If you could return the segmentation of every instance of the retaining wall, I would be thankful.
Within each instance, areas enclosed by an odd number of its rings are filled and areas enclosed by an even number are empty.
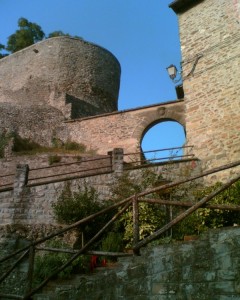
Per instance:
[[[70,300],[97,300],[101,299],[108,300],[117,300],[121,299],[128,300],[221,300],[240,299],[240,283],[239,279],[240,271],[240,260],[239,256],[240,242],[240,227],[232,227],[212,230],[206,233],[197,240],[192,241],[161,245],[142,249],[141,256],[137,257],[120,259],[119,263],[116,267],[99,271],[88,276],[79,276],[73,281],[58,282],[52,283],[49,287],[45,289],[44,294],[34,296],[35,300],[59,299]]]
[[[25,165],[19,166],[15,177],[13,191],[0,192],[0,224],[2,227],[2,234],[5,235],[8,230],[8,226],[22,225],[29,229],[22,232],[23,237],[29,236],[28,230],[37,225],[36,230],[39,230],[39,226],[47,227],[50,225],[58,225],[54,219],[53,215],[52,206],[56,201],[65,186],[66,182],[70,182],[71,189],[75,191],[84,186],[85,182],[89,186],[94,187],[99,194],[102,201],[107,200],[111,197],[111,189],[113,185],[117,180],[118,176],[122,174],[121,165],[115,164],[113,171],[109,171],[104,174],[97,174],[81,178],[70,179],[62,180],[61,178],[45,183],[32,184],[27,185],[28,170]],[[148,168],[158,174],[161,174],[165,180],[172,181],[181,178],[185,178],[191,175],[201,173],[201,167],[199,162],[195,160],[188,160],[186,161],[169,163],[151,167]],[[130,177],[136,178],[141,175],[142,170],[140,169],[126,171]]]

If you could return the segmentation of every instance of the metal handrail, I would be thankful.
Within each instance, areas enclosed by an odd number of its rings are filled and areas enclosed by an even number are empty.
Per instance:
[[[101,160],[105,160],[110,159],[110,156],[108,156],[104,157],[91,159],[86,159],[76,162],[68,163],[64,163],[56,165],[53,165],[44,167],[34,168],[30,170],[32,171],[44,169],[59,167],[64,166],[71,165],[75,164],[75,165],[84,163],[89,162]]]
[[[59,180],[63,180],[62,176],[70,175],[80,173],[104,169],[113,167],[112,165],[109,165],[96,168],[91,168],[82,170],[78,170],[69,172],[55,174],[46,176],[42,176],[33,178],[28,177],[28,182],[29,182],[28,186],[36,185],[37,183],[30,183],[36,180],[58,177],[57,181]],[[78,162],[65,163],[37,168],[33,168],[29,170],[29,174],[35,171],[48,169],[66,166],[83,164],[95,161],[107,160],[111,159],[111,155],[107,155],[107,156],[89,159],[85,159]],[[140,163],[146,165],[146,162],[157,161],[164,161],[169,160],[176,161],[177,158],[194,157],[194,154],[189,154],[187,155],[179,155],[172,157],[164,157],[140,160],[132,159],[131,163]],[[162,151],[189,148],[193,148],[193,146],[182,146],[184,147],[179,147],[159,149],[155,150],[143,151],[132,153],[128,153],[122,154],[125,156],[137,155],[141,155],[144,153],[150,153]],[[6,190],[13,189],[9,186],[14,184],[13,182],[8,184],[0,185],[0,192],[4,192]],[[2,178],[10,176],[14,176],[16,174],[7,174],[5,175],[1,175],[0,178]],[[125,166],[124,170],[130,170],[131,168]],[[69,177],[66,177],[65,180],[69,180]],[[48,183],[53,181],[43,181]],[[44,183],[40,181],[39,184]],[[83,177],[83,176],[80,176],[76,178]],[[53,179],[54,183],[56,181]]]
[[[180,158],[194,158],[195,156],[194,154],[191,154],[187,155],[180,155],[172,157],[162,157],[150,159],[146,159],[140,160],[131,161],[131,163],[142,163],[143,165],[147,164],[149,165],[153,165],[149,162],[154,161],[163,162],[167,160],[170,162],[171,162],[175,161],[173,162],[184,160],[182,159],[177,159]]]
[[[91,171],[103,169],[109,168],[113,167],[110,165],[106,165],[108,166],[102,166],[102,167],[86,169],[80,170],[64,173],[56,174],[45,176],[38,177],[34,178],[29,178],[28,181],[30,181],[42,179],[55,177],[59,177],[61,176],[73,174],[82,172],[86,172]]]
[[[181,147],[165,148],[153,150],[143,151],[139,152],[127,153],[122,154],[125,156],[132,155],[134,155],[146,153],[150,153],[157,152],[166,151],[179,149],[192,148],[195,146],[179,146]]]

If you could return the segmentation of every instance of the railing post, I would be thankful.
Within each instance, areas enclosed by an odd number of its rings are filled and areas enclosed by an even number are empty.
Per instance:
[[[32,289],[33,280],[34,264],[35,252],[35,248],[34,246],[30,246],[29,251],[29,261],[27,277],[27,281],[26,294],[30,293]]]
[[[116,175],[117,176],[121,176],[123,172],[123,149],[121,148],[114,148],[112,152],[112,169]]]
[[[133,204],[133,247],[134,249],[136,244],[137,245],[139,241],[139,210],[138,199],[136,195],[135,195],[132,202]],[[134,252],[135,255],[139,255],[139,249],[134,250]]]
[[[19,222],[19,218],[22,219],[22,215],[26,212],[24,212],[24,208],[22,205],[23,200],[24,202],[23,195],[24,191],[26,184],[27,186],[29,169],[28,165],[23,165],[19,164],[16,169],[16,173],[14,181],[13,192],[13,205],[11,209],[12,211],[11,216],[12,214],[11,221],[12,223]]]
[[[13,196],[14,194],[14,201],[18,201],[19,200],[19,196],[23,193],[22,192],[28,181],[28,177],[29,169],[28,165],[24,165],[18,164],[16,169],[16,173],[14,181],[14,191]]]

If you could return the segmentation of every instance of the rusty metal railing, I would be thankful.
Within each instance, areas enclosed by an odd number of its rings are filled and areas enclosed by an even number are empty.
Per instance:
[[[75,162],[53,164],[53,165],[29,169],[28,184],[29,187],[34,186],[79,178],[94,175],[111,173],[113,168],[111,155],[107,155],[103,157],[85,158]],[[124,170],[130,170],[141,167],[153,166],[155,164],[174,162],[182,161],[195,158],[195,156],[192,152],[194,146],[185,146],[183,147],[178,147],[161,149],[145,151],[146,152],[141,151],[132,153],[127,153],[123,154],[124,158],[127,162],[124,166]],[[0,192],[10,191],[13,190],[14,179],[15,173],[0,175],[0,178],[5,182],[0,185]],[[176,151],[185,151],[186,154],[167,156],[159,156],[159,153],[163,153],[165,151]],[[155,158],[146,159],[145,155],[150,153],[155,154]],[[97,163],[94,167],[86,165],[88,164],[92,165],[93,163]],[[70,166],[71,170],[67,171],[65,169]],[[49,175],[45,175],[48,171]],[[7,181],[8,176],[10,181]],[[76,168],[73,171],[72,168]],[[42,173],[44,175],[38,175]],[[57,171],[50,171],[55,170]]]
[[[238,161],[233,163],[222,166],[185,179],[165,184],[142,192],[131,196],[104,209],[77,222],[47,236],[41,239],[31,242],[31,244],[8,255],[0,260],[0,264],[5,262],[13,257],[17,257],[17,261],[0,277],[0,283],[4,281],[9,275],[24,258],[28,256],[29,261],[28,265],[29,267],[27,275],[27,284],[24,295],[22,296],[10,294],[0,294],[0,298],[28,300],[36,293],[40,290],[57,274],[66,268],[81,255],[89,254],[88,250],[115,221],[132,205],[133,213],[133,247],[134,255],[139,255],[139,250],[148,243],[157,238],[176,224],[186,218],[198,209],[202,207],[215,208],[214,206],[208,205],[208,202],[236,182],[240,180],[240,174],[237,175],[219,188],[203,198],[196,203],[192,203],[189,208],[183,213],[179,215],[170,222],[149,236],[140,241],[139,236],[139,202],[144,201],[150,203],[157,203],[160,205],[176,205],[176,203],[170,201],[167,203],[160,199],[160,200],[144,198],[145,196],[174,187],[215,173],[239,166],[240,165],[240,161]],[[60,267],[52,272],[53,273],[37,286],[33,288],[34,264],[34,260],[36,251],[57,251],[62,252],[62,249],[50,249],[38,247],[39,245],[57,236],[62,236],[62,234],[85,223],[92,221],[97,217],[102,215],[112,210],[116,211],[115,212],[114,216],[96,233],[94,237],[87,242],[81,249],[75,251],[65,250],[72,254],[72,256],[69,260]],[[218,205],[218,209],[223,209],[240,211],[240,206],[234,206]],[[108,255],[113,256],[113,253],[97,252],[100,255]],[[125,253],[116,253],[115,256],[125,256]],[[177,205],[188,206],[186,203],[177,203]]]

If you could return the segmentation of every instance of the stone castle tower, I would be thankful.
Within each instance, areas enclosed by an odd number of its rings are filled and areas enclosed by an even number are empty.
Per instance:
[[[176,0],[169,5],[178,14],[182,56],[182,74],[185,99],[122,111],[117,111],[117,103],[121,70],[119,62],[110,52],[100,47],[81,40],[67,37],[57,37],[40,42],[0,60],[0,132],[12,132],[43,145],[51,146],[53,140],[57,138],[64,142],[68,140],[82,143],[89,149],[96,150],[98,154],[105,154],[115,148],[123,148],[125,153],[138,152],[145,132],[155,124],[167,120],[173,120],[183,125],[186,129],[187,145],[194,146],[194,154],[202,163],[203,170],[237,161],[240,153],[240,82],[239,78],[240,56],[240,0]]]
[[[188,145],[194,145],[194,151],[196,156],[202,161],[204,169],[239,160],[240,154],[240,82],[239,78],[240,72],[240,0],[176,0],[169,5],[179,17],[179,25],[182,56],[182,75],[183,81],[186,123],[187,141]]]

